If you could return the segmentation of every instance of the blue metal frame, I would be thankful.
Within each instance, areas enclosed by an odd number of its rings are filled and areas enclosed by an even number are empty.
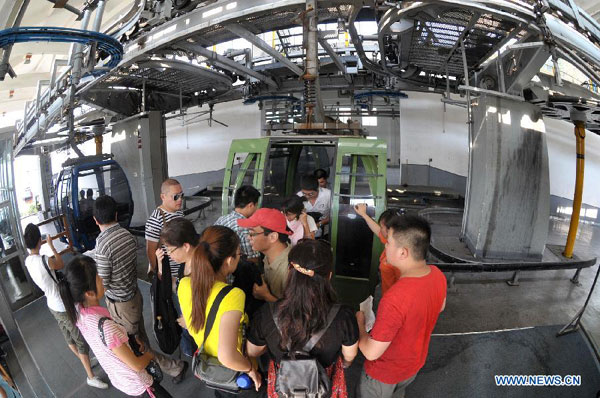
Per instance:
[[[19,27],[0,30],[0,49],[16,43],[33,42],[37,41],[52,42],[62,42],[88,44],[96,42],[98,51],[103,51],[110,55],[110,60],[105,66],[109,68],[113,68],[117,66],[121,60],[123,55],[123,47],[119,41],[111,36],[98,32],[80,29],[57,27]]]

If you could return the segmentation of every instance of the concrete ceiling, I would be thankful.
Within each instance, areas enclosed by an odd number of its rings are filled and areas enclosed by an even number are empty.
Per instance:
[[[49,79],[51,68],[55,58],[67,59],[69,50],[69,44],[55,43],[29,43],[15,45],[11,53],[10,62],[18,76],[14,80],[7,76],[5,80],[0,82],[0,118],[3,112],[13,112],[22,111],[25,102],[34,98],[38,80]],[[57,26],[79,28],[81,23],[76,20],[76,15],[64,9],[53,8],[53,4],[44,0],[31,0],[21,26]],[[108,0],[103,20],[103,26],[106,26],[131,7],[132,0]],[[577,4],[600,21],[600,0],[574,0]],[[0,10],[10,9],[15,0],[0,0]],[[69,0],[68,4],[81,9],[86,0]],[[32,54],[30,63],[24,64],[25,56],[28,52]],[[14,90],[13,98],[9,98],[9,90]]]
[[[11,51],[10,63],[17,74],[17,78],[12,79],[7,75],[4,81],[0,81],[0,117],[3,112],[22,111],[25,101],[33,99],[35,95],[38,80],[49,79],[52,66],[55,58],[62,59],[68,59],[70,44],[62,43],[52,43],[45,42],[39,43],[16,44]],[[24,16],[21,26],[55,26],[73,28],[80,28],[80,21],[76,20],[76,15],[62,8],[54,8],[51,2],[44,0],[31,0]],[[103,26],[107,26],[122,13],[131,7],[132,0],[109,0],[106,6],[103,21]],[[0,10],[4,10],[10,7],[16,0],[0,0]],[[68,4],[79,9],[83,7],[86,0],[69,0]],[[25,65],[25,57],[28,52],[32,54],[30,62]],[[9,98],[9,90],[14,90],[13,98]]]

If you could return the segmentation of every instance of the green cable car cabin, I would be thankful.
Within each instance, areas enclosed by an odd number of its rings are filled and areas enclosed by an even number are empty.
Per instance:
[[[328,239],[333,249],[334,259],[333,285],[341,302],[356,306],[373,292],[378,279],[379,256],[383,247],[360,216],[356,215],[352,207],[359,203],[367,203],[369,215],[376,218],[386,209],[386,180],[387,144],[383,140],[349,136],[272,136],[256,139],[237,139],[232,141],[228,157],[223,186],[222,199],[223,215],[233,210],[233,198],[236,190],[243,185],[253,185],[261,192],[260,207],[279,208],[286,197],[296,194],[300,189],[300,179],[302,175],[309,174],[320,168],[329,172],[328,184],[332,192],[332,198]]]

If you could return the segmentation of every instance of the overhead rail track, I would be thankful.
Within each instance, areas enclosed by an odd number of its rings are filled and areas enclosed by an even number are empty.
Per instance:
[[[121,60],[123,55],[123,47],[119,41],[112,37],[102,33],[93,31],[70,28],[54,27],[19,27],[0,30],[0,49],[16,43],[37,42],[54,42],[77,43],[87,45],[93,43],[97,43],[97,49],[102,52],[106,53],[110,58],[104,66],[109,68],[113,68],[117,66]]]
[[[324,83],[344,80],[340,86],[366,90],[412,90],[454,93],[466,91],[475,94],[491,92],[513,98],[522,94],[507,91],[520,85],[497,80],[495,88],[486,86],[477,75],[486,69],[495,57],[519,61],[519,53],[538,46],[571,63],[600,86],[600,24],[568,0],[438,0],[415,2],[340,0],[319,0],[317,11],[318,22],[337,22],[346,32],[346,57],[358,57],[357,62],[349,67],[343,61],[337,48],[328,48],[327,40],[320,36],[320,44],[335,64],[321,75],[321,87],[332,88]],[[162,19],[152,13],[146,0],[135,0],[127,13],[103,31],[117,40],[124,41],[122,58],[116,67],[99,77],[86,69],[89,77],[76,86],[73,96],[76,100],[95,104],[93,97],[106,99],[105,93],[116,85],[128,85],[132,98],[139,97],[144,87],[157,95],[166,95],[171,105],[175,104],[178,96],[181,108],[210,101],[212,103],[242,98],[298,92],[297,76],[303,67],[295,52],[287,52],[289,29],[302,25],[302,17],[306,12],[306,0],[221,0],[200,3],[194,8],[171,19]],[[155,84],[160,78],[156,68],[140,68],[140,64],[156,57],[166,59],[183,56],[211,65],[215,72],[228,74],[245,82],[199,100],[190,100],[190,94],[180,88],[179,78],[167,79],[164,84]],[[241,55],[218,54],[210,47],[241,37],[247,38],[266,32],[273,32],[273,42],[256,38],[249,41],[271,55],[260,59],[247,56],[241,61]],[[69,89],[62,96],[48,93],[42,91],[43,109],[49,109],[46,120],[55,121],[59,111],[72,102]],[[16,153],[32,140],[42,138],[37,134],[50,126],[50,122],[25,133],[37,117],[31,105],[20,131],[23,139],[16,148]],[[378,21],[378,35],[361,36],[357,28],[360,15],[365,15],[368,10],[369,20]],[[372,88],[362,85],[363,80],[373,82]],[[106,101],[95,105],[106,108]],[[279,48],[275,43],[275,33],[279,39]],[[504,65],[506,74],[511,65]],[[125,79],[129,74],[135,82]]]

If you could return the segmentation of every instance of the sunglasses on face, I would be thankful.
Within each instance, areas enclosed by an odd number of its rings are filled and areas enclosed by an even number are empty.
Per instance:
[[[173,200],[176,201],[182,199],[184,197],[184,193],[182,192],[174,195],[173,196]]]

